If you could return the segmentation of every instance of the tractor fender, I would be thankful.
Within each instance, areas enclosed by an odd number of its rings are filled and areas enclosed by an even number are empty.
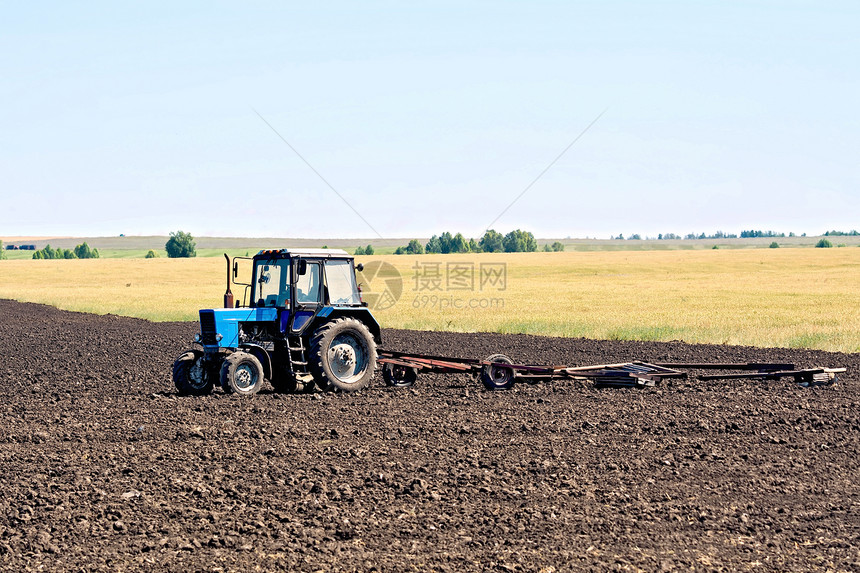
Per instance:
[[[371,333],[375,341],[378,345],[382,343],[381,336],[381,329],[379,324],[368,308],[361,307],[325,307],[314,317],[311,332],[321,325],[343,317],[353,318],[365,324]]]
[[[264,370],[264,377],[271,380],[272,376],[272,366],[270,354],[265,349],[258,345],[245,343],[245,344],[240,345],[239,349],[249,353],[256,357],[260,362]]]

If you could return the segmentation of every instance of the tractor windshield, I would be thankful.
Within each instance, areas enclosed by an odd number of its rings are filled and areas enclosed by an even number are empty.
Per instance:
[[[254,283],[254,298],[257,307],[266,306],[289,307],[289,293],[290,259],[271,259],[269,260],[259,260],[255,262]]]
[[[346,260],[327,260],[325,264],[326,270],[326,280],[330,302],[335,305],[359,305],[361,301],[357,290],[353,268],[351,262]]]

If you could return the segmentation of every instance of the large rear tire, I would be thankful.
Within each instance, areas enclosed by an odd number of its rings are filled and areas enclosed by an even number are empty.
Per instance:
[[[317,386],[323,390],[337,390],[351,392],[360,390],[368,386],[377,366],[377,353],[375,341],[367,326],[353,318],[340,318],[318,328],[311,339],[311,359],[310,368]]]
[[[215,374],[206,367],[202,352],[190,350],[178,356],[173,365],[172,374],[174,384],[179,394],[184,396],[193,395],[197,396],[209,394],[213,390]]]
[[[229,355],[223,362],[220,373],[221,385],[225,392],[248,396],[256,394],[262,388],[264,377],[264,370],[259,360],[252,354],[242,351],[236,351]]]

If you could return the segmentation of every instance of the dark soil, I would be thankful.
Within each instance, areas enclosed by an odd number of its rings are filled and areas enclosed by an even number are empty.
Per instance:
[[[844,366],[850,369],[835,386],[806,389],[790,381],[666,382],[654,389],[596,389],[576,381],[517,385],[509,392],[488,392],[467,375],[423,376],[412,390],[383,388],[379,375],[368,390],[352,395],[281,395],[266,391],[249,399],[217,393],[205,397],[179,398],[170,381],[171,363],[198,330],[194,323],[153,323],[135,319],[64,312],[46,306],[0,301],[0,382],[4,409],[0,430],[0,563],[5,570],[227,570],[466,571],[667,570],[858,571],[860,556],[860,355],[671,343],[614,342],[522,336],[384,331],[387,349],[481,358],[502,351],[519,362],[580,365],[639,359],[653,361],[789,361],[801,366]]]

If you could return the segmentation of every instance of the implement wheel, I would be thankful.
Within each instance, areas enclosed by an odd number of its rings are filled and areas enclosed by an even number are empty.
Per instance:
[[[415,382],[417,378],[417,368],[389,363],[385,363],[382,369],[382,373],[385,384],[390,387],[402,388],[411,387]]]
[[[317,386],[322,390],[358,391],[368,386],[376,368],[377,353],[375,343],[369,329],[361,322],[353,318],[340,318],[318,328],[311,339],[310,368]]]
[[[172,371],[173,382],[179,394],[184,396],[191,395],[199,396],[211,393],[214,385],[215,373],[207,368],[201,352],[191,350],[182,354],[175,360]]]
[[[513,385],[515,381],[515,373],[513,369],[501,366],[507,364],[512,364],[511,359],[502,354],[493,354],[485,360],[491,363],[483,366],[481,373],[481,381],[488,390],[495,390],[510,389]]]
[[[236,351],[229,355],[224,361],[220,371],[221,385],[225,393],[234,393],[247,396],[255,394],[262,388],[264,377],[263,368],[259,360],[251,354],[243,351]]]

